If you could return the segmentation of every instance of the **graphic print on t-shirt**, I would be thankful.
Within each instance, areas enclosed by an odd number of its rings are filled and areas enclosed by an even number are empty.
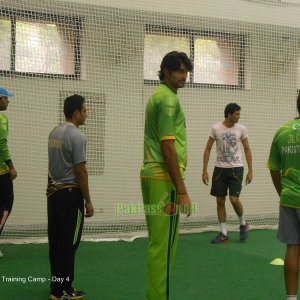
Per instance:
[[[220,151],[221,153],[220,161],[222,162],[235,163],[240,163],[241,161],[239,155],[239,147],[237,138],[235,134],[231,132],[224,132],[226,133],[222,133],[221,137],[222,143]]]

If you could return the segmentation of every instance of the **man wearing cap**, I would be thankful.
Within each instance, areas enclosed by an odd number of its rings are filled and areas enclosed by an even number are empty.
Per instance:
[[[0,236],[2,232],[5,224],[12,209],[14,197],[13,188],[13,180],[17,177],[17,173],[10,156],[7,140],[8,134],[8,120],[6,115],[1,112],[7,109],[9,101],[8,98],[13,96],[13,93],[8,92],[6,88],[0,87]],[[3,254],[0,250],[0,258]]]

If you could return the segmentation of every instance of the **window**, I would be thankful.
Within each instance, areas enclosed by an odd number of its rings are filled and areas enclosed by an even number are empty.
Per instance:
[[[145,36],[144,62],[144,80],[158,80],[158,72],[160,69],[160,64],[162,60],[164,55],[169,52],[174,50],[175,51],[185,52],[190,57],[189,41],[188,37],[177,35],[167,36],[161,33],[147,33]]]
[[[148,27],[145,36],[144,65],[144,79],[146,83],[158,80],[158,73],[163,56],[168,52],[175,50],[187,53],[192,61],[194,68],[188,79],[188,83],[195,86],[211,86],[238,89],[244,88],[244,54],[244,37],[241,35],[224,33],[183,31],[183,33],[170,28]]]
[[[195,37],[194,44],[194,69],[193,74],[194,83],[200,83],[239,86],[240,60],[240,43],[239,38],[233,37],[228,38],[218,37],[213,38],[209,37]]]
[[[0,56],[0,72],[6,74],[17,74],[30,73],[36,76],[48,76],[53,77],[57,76],[62,77],[76,78],[80,76],[80,65],[81,61],[80,52],[80,34],[81,22],[80,18],[45,14],[40,13],[0,9],[0,45],[1,49]]]
[[[10,63],[11,43],[11,31],[10,20],[0,19],[0,33],[1,31],[0,38],[0,46],[1,50],[0,55],[1,55],[0,64],[0,69],[3,70],[9,70],[10,68]]]

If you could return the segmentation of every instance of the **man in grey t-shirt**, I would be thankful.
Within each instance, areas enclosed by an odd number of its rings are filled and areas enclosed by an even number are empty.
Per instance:
[[[88,175],[86,167],[86,139],[82,132],[77,127],[83,125],[87,116],[87,111],[84,98],[79,95],[74,95],[67,98],[64,103],[64,111],[66,122],[53,129],[49,136],[48,145],[49,168],[47,192],[48,219],[49,256],[51,268],[51,292],[50,299],[82,299],[86,294],[82,291],[75,290],[72,286],[74,275],[75,254],[80,242],[83,224],[84,214],[84,204],[86,210],[85,217],[93,217],[94,209],[90,198],[88,182]]]

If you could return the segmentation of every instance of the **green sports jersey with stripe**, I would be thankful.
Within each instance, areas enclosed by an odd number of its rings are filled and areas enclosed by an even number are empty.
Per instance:
[[[187,149],[186,138],[185,117],[180,104],[176,93],[164,83],[160,83],[155,89],[147,104],[146,111],[144,137],[144,159],[141,171],[141,187],[143,195],[143,200],[145,207],[152,207],[161,208],[161,213],[146,213],[146,218],[149,237],[149,243],[147,259],[147,285],[146,300],[169,300],[169,281],[171,268],[173,263],[177,247],[179,224],[179,215],[178,211],[170,215],[164,213],[166,208],[170,204],[178,206],[178,199],[176,191],[167,171],[161,151],[161,142],[164,140],[174,140],[174,145],[178,160],[179,169],[183,178],[187,162]]]
[[[8,120],[5,114],[1,113],[0,114],[0,176],[9,172],[9,169],[6,163],[5,162],[10,159],[10,155],[7,142],[8,130]]]
[[[144,159],[141,171],[141,178],[158,179],[170,179],[166,169],[164,163],[160,148],[160,141],[168,139],[174,139],[175,148],[178,158],[178,162],[181,174],[183,178],[187,162],[187,147],[186,138],[185,117],[180,104],[176,93],[163,83],[160,83],[154,91],[148,102],[146,109],[146,113],[144,137]]]
[[[281,182],[282,188],[280,198],[280,205],[286,206],[300,208],[300,117],[290,121],[277,130],[272,143],[268,163],[268,169],[275,171],[281,171]]]

